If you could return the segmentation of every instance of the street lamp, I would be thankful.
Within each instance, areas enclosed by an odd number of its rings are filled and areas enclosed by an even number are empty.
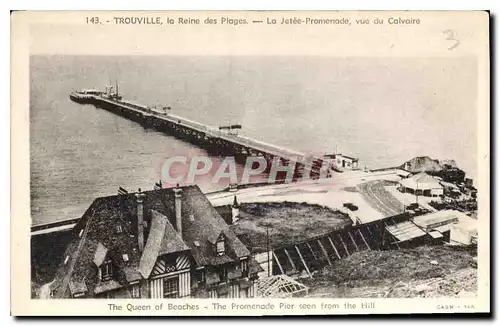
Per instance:
[[[416,202],[418,206],[418,198],[419,184],[417,179],[416,181],[416,185],[417,185],[415,193],[416,197]]]
[[[271,276],[271,267],[272,259],[270,253],[271,248],[270,250],[269,231],[269,227],[272,225],[269,223],[264,223],[266,224],[261,224],[261,225],[266,227],[266,246],[265,248],[260,246],[252,246],[252,250],[253,252],[257,250],[266,250],[267,256],[268,276]],[[259,263],[260,265],[260,260]]]
[[[270,277],[270,261],[269,244],[269,223],[267,223],[265,224],[266,228],[266,250],[267,254],[268,272],[268,277]]]
[[[259,246],[255,247],[252,248],[254,249],[265,249],[267,254],[268,276],[271,276],[271,261],[270,250],[269,231],[269,227],[272,225],[269,223],[264,223],[266,224],[261,224],[266,227],[266,247],[264,248]]]

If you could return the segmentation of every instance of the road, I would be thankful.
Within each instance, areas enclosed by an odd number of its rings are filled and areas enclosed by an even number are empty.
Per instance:
[[[402,213],[404,212],[404,208],[403,204],[384,188],[384,182],[377,180],[375,181],[370,181],[359,185],[358,187],[363,197],[367,200],[370,205],[379,211],[386,216],[390,216]]]
[[[231,205],[235,195],[239,202],[306,202],[310,204],[316,204],[337,210],[344,210],[343,203],[351,203],[359,207],[355,214],[364,224],[385,217],[387,213],[392,212],[396,204],[384,205],[379,203],[379,196],[386,202],[389,196],[401,206],[401,211],[403,206],[393,197],[383,189],[379,189],[376,184],[372,187],[371,183],[386,180],[398,181],[399,177],[394,173],[375,173],[359,171],[347,171],[336,175],[332,179],[312,180],[288,184],[271,185],[239,189],[235,192],[225,191],[206,194],[209,201],[215,206]],[[365,191],[368,195],[359,192],[358,186],[368,182],[371,186]],[[352,192],[346,189],[355,189]]]

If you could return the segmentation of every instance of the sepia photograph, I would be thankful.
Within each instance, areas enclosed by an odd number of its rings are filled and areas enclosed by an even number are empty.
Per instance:
[[[203,57],[57,56],[31,56],[30,61],[31,208],[32,292],[35,298],[177,298],[191,297],[222,298],[273,297],[394,297],[475,296],[477,292],[477,190],[473,185],[477,170],[476,99],[476,62],[472,59],[376,59],[300,57]],[[388,119],[379,119],[381,111]]]
[[[19,181],[14,186],[13,237],[13,301],[33,305],[18,311],[42,311],[51,305],[61,307],[55,314],[138,314],[231,315],[345,314],[423,312],[484,312],[489,302],[489,197],[489,86],[487,40],[488,15],[479,13],[363,13],[359,12],[297,13],[274,12],[82,13],[70,12],[20,15],[14,32],[19,36],[18,74],[12,77],[21,97],[12,119],[19,143],[12,168]],[[476,22],[476,33],[464,33],[468,22]]]

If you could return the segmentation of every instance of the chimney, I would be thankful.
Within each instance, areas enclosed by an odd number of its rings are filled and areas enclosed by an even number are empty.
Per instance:
[[[137,210],[137,221],[138,239],[138,243],[139,251],[143,252],[144,246],[144,213],[143,200],[145,196],[142,192],[140,188],[139,187],[138,191],[135,196],[136,196]]]
[[[182,194],[183,190],[179,187],[179,183],[173,190],[175,195],[175,227],[180,236],[182,237]]]
[[[239,217],[239,206],[236,195],[235,197],[234,195],[234,199],[232,207],[231,206],[232,212],[232,221],[230,222],[234,223],[238,221]]]

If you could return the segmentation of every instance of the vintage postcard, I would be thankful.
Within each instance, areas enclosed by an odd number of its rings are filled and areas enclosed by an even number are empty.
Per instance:
[[[11,310],[13,315],[205,316],[478,313],[490,313],[490,107],[489,14],[485,12],[306,12],[280,11],[214,12],[46,12],[13,12],[12,17],[12,125]]]

